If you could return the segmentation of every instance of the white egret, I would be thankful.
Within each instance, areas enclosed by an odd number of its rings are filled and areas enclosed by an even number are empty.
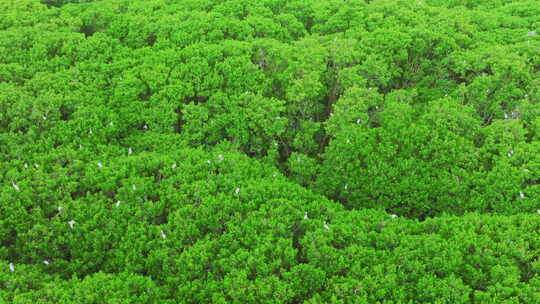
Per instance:
[[[102,168],[103,166],[101,162],[98,162],[97,165],[99,168]]]
[[[514,152],[512,149],[511,151],[509,151],[507,155],[508,157],[512,157],[512,156]]]
[[[45,265],[49,265],[51,263],[47,260],[45,260],[43,262]]]
[[[24,166],[24,168],[28,168],[28,163],[25,163]]]
[[[71,229],[72,228],[73,228],[75,223],[77,223],[73,220],[69,220],[71,221],[68,221],[68,223]]]
[[[356,124],[360,124],[361,120],[362,119],[357,119],[356,122]]]
[[[93,134],[93,132],[91,128],[89,131],[89,134]]]
[[[113,126],[113,122],[111,122],[110,121],[109,126]]]
[[[136,191],[134,190],[136,190],[136,185],[134,184],[132,184],[132,190]]]
[[[12,182],[12,185],[13,187],[16,191],[20,191],[20,189],[18,185],[16,183]]]
[[[12,272],[14,272],[15,269],[13,263],[10,263],[9,266],[9,270]]]
[[[42,117],[43,120],[47,120],[47,118],[44,114]]]
[[[171,167],[173,169],[175,169],[177,166],[176,162],[175,164],[174,162]]]
[[[238,195],[239,195],[240,189],[241,188],[236,188],[235,190],[235,194]]]
[[[521,199],[524,199],[525,197],[523,190],[522,192],[521,190],[519,194]]]
[[[302,218],[307,219],[310,217],[308,217],[308,213],[306,211],[304,214],[304,217]]]
[[[131,146],[128,150],[128,155],[131,155],[133,152]]]
[[[119,207],[121,203],[120,199],[119,201],[118,199],[115,205],[117,207]]]
[[[394,219],[398,217],[396,214],[391,214],[390,217]]]
[[[63,207],[61,206],[57,206],[58,213],[59,211],[60,213],[63,209]]]
[[[540,216],[540,209],[538,209],[537,212]]]
[[[329,226],[327,222],[325,220],[323,224],[323,225],[326,230],[329,230]]]
[[[35,168],[39,168],[39,165],[38,164],[34,164]]]
[[[145,124],[143,127],[143,129],[147,130],[148,128],[149,127]]]
[[[220,162],[224,160],[224,156],[221,154],[219,154],[218,157],[218,159]]]
[[[166,235],[163,230],[160,230],[161,237],[164,239],[168,238],[166,236]]]

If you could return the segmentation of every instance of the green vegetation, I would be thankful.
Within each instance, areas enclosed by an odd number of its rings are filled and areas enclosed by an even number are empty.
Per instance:
[[[0,303],[306,303],[540,303],[540,4],[535,0],[1,0],[0,9]]]

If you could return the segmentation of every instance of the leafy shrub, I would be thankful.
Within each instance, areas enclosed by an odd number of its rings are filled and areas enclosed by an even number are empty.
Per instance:
[[[148,1],[0,0],[0,303],[433,303],[537,303],[540,286],[538,258],[539,191],[540,7],[532,0],[471,1],[227,0],[152,0]]]

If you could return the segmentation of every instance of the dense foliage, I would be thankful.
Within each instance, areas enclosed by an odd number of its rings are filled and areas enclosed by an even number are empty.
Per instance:
[[[0,303],[512,303],[540,303],[540,5],[534,0],[6,0],[0,1]]]

